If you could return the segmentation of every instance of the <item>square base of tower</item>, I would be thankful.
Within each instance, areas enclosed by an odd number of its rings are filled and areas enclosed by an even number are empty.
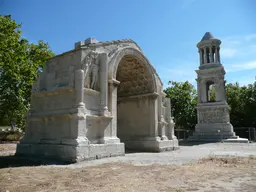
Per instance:
[[[245,138],[241,138],[238,136],[237,136],[230,138],[226,139],[216,138],[212,138],[208,137],[208,138],[196,135],[192,135],[194,136],[189,137],[187,141],[190,142],[195,142],[206,143],[215,142],[232,143],[249,143],[249,140]]]
[[[188,141],[203,142],[224,142],[247,143],[249,142],[248,139],[240,138],[237,136],[233,130],[233,126],[229,123],[217,123],[213,124],[197,124],[195,128],[195,133],[194,131],[193,135],[188,138]]]

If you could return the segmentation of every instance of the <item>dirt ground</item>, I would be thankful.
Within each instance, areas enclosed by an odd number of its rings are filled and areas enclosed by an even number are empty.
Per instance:
[[[246,192],[255,192],[256,186],[256,156],[244,157],[218,157],[212,156],[212,157],[201,159],[198,163],[178,166],[179,165],[157,165],[137,166],[125,163],[111,163],[88,167],[76,168],[69,167],[37,166],[10,168],[6,168],[0,169],[0,191],[7,192],[29,192],[60,191],[64,192],[68,191],[105,192],[131,192],[135,191],[142,192],[181,192],[186,191],[209,192],[241,191]],[[0,148],[1,154],[6,149]],[[8,147],[7,151],[11,150]]]
[[[15,150],[16,150],[16,146],[12,144],[0,144],[0,156],[4,156],[13,155]]]

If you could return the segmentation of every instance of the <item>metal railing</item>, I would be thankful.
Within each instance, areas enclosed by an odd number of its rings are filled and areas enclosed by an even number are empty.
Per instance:
[[[250,142],[254,141],[252,142],[256,142],[256,128],[254,127],[234,127],[234,132],[236,132],[236,135],[242,138],[247,138]]]
[[[194,130],[180,129],[174,129],[175,133],[175,137],[176,136],[178,140],[183,140],[188,138],[188,137],[193,135]]]

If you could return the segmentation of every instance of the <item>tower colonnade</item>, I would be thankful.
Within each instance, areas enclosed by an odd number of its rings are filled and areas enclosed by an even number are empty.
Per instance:
[[[204,47],[199,49],[200,59],[200,65],[211,63],[220,63],[220,53],[219,55],[220,48],[216,46],[206,46]]]

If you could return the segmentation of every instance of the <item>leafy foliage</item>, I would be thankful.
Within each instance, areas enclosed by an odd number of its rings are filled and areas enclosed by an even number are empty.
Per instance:
[[[187,81],[185,82],[180,82],[170,81],[169,83],[170,87],[166,88],[164,91],[167,95],[168,98],[170,98],[172,107],[172,114],[177,127],[187,129],[191,129],[195,126],[197,118],[196,111],[197,98],[196,93],[194,86]]]
[[[32,85],[38,75],[38,68],[43,66],[49,58],[53,56],[53,52],[49,49],[49,45],[40,40],[37,44],[30,44],[27,39],[21,38],[21,25],[16,23],[9,15],[7,16],[0,16],[0,124],[5,125],[10,125],[14,120],[19,127],[24,127],[25,118],[24,118],[29,109],[29,105]]]
[[[230,115],[231,123],[232,123],[234,127],[242,127],[244,126],[249,127],[251,126],[256,127],[256,81],[254,84],[250,84],[246,86],[239,86],[239,84],[238,83],[232,84],[231,83],[226,86],[227,96],[227,101],[229,104],[231,108]]]

